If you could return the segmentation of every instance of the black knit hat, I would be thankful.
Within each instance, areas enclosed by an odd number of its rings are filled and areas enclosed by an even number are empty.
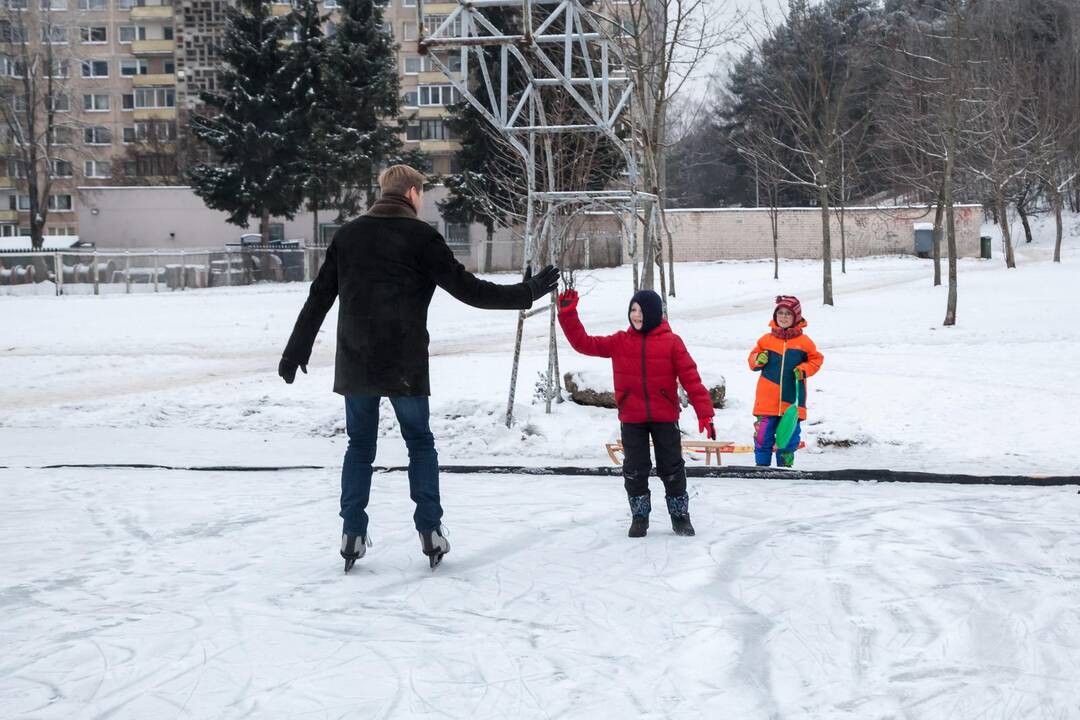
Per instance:
[[[647,333],[659,326],[663,320],[663,305],[661,297],[655,292],[651,290],[640,290],[634,294],[628,307],[628,320],[631,307],[636,302],[641,309],[643,316],[643,325],[640,332]]]

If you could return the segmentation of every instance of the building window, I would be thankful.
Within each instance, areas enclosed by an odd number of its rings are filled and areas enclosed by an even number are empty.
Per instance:
[[[107,26],[82,26],[80,29],[80,36],[82,44],[103,44],[108,42],[108,33]]]
[[[70,111],[70,96],[63,94],[50,96],[46,100],[46,105],[47,109],[53,112],[66,112]]]
[[[55,212],[70,211],[73,209],[73,199],[71,194],[55,194],[49,196],[48,203],[48,209]]]
[[[13,25],[10,20],[0,21],[0,43],[6,43],[17,44],[26,42],[26,32],[25,28],[18,25]]]
[[[0,3],[0,7],[12,10],[28,10],[28,0],[7,0],[6,2]]]
[[[108,61],[104,60],[85,60],[81,62],[82,70],[82,78],[106,78],[109,76]]]
[[[30,195],[17,195],[19,196],[12,195],[10,198],[10,210],[26,211],[30,210]]]
[[[408,75],[414,75],[421,72],[423,64],[421,56],[406,56],[404,60],[404,73]]]
[[[167,121],[143,121],[141,122],[136,122],[134,128],[134,138],[138,141],[142,142],[155,140],[162,142],[171,142],[177,140],[177,128],[175,124]]]
[[[162,39],[167,40],[174,40],[174,27],[170,25],[163,27],[162,32]]]
[[[0,237],[10,237],[14,236],[18,234],[18,226],[11,224],[2,224],[0,227]]]
[[[68,226],[48,226],[48,230],[46,234],[52,236],[72,236],[77,234],[74,227]]]
[[[138,5],[144,5],[136,0],[116,0],[116,8],[123,11],[125,10],[129,10]]]
[[[111,130],[104,126],[93,126],[84,128],[84,142],[89,145],[108,145],[112,143],[112,139]]]
[[[454,104],[458,99],[458,92],[450,85],[423,85],[418,88],[419,107],[440,106],[448,106]]]
[[[136,38],[136,32],[137,34],[136,26],[130,25],[121,25],[118,29],[118,33],[119,43],[124,44],[131,44]]]
[[[148,74],[148,64],[146,60],[138,59],[122,59],[120,62],[120,72],[122,76],[129,76],[144,75]]]
[[[26,95],[21,94],[12,96],[11,101],[13,111],[18,114],[25,114],[28,110],[28,103]]]
[[[107,0],[78,0],[78,6],[79,10],[88,11],[102,11],[107,10]]]
[[[46,24],[41,27],[41,35],[43,43],[52,44],[68,44],[68,39],[67,28],[63,26],[50,24]]]
[[[402,7],[416,7],[416,0],[401,0]]]
[[[465,223],[452,223],[448,222],[445,226],[446,232],[445,239],[448,245],[456,251],[468,251],[470,243],[469,234],[469,225]]]
[[[26,66],[23,61],[7,56],[0,56],[0,76],[19,78],[24,78],[26,74]]]
[[[128,144],[136,142],[135,127],[122,127],[122,143]]]
[[[69,75],[69,61],[66,59],[54,59],[50,68],[50,76],[54,78],[67,78]]]
[[[132,111],[134,108],[134,93],[127,93],[121,95],[122,101],[122,111]]]
[[[71,161],[57,159],[49,160],[51,175],[54,178],[68,178],[73,177],[73,167]]]
[[[56,12],[63,11],[67,11],[68,7],[67,0],[41,0],[40,7],[42,11],[51,11]]]
[[[84,164],[84,175],[88,178],[111,178],[111,163],[108,161],[92,160],[86,160]]]
[[[175,107],[175,90],[172,88],[137,88],[135,92],[135,109],[148,108],[171,108]]]
[[[403,40],[408,41],[417,40],[417,23],[407,21],[402,23]]]
[[[418,107],[418,95],[417,91],[413,90],[405,93],[403,97],[403,105],[409,108]]]
[[[53,126],[50,130],[50,144],[55,146],[62,145],[68,145],[72,144],[73,136],[72,128],[65,126]]]
[[[175,64],[173,60],[163,60],[163,73],[171,75],[175,73]]]
[[[104,112],[110,109],[109,95],[105,94],[88,94],[83,96],[83,110],[89,112]]]
[[[436,32],[439,28],[447,19],[449,15],[426,15],[424,19],[425,23],[425,35],[430,36]],[[444,32],[444,37],[460,37],[462,25],[460,16],[459,15],[453,22]]]

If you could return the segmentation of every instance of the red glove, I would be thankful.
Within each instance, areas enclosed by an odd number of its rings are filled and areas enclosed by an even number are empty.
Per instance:
[[[571,289],[563,292],[558,296],[558,312],[561,314],[575,312],[579,297],[576,291]]]
[[[709,440],[716,440],[716,432],[711,418],[699,419],[699,432],[705,433]]]

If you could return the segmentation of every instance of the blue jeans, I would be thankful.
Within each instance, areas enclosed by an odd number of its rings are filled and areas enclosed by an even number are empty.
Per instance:
[[[755,423],[755,461],[758,466],[770,466],[777,428],[781,419],[781,416],[759,416]],[[787,446],[783,448],[775,448],[777,467],[792,467],[794,459],[794,453],[798,449],[801,435],[801,421],[799,421]]]
[[[342,467],[340,513],[343,520],[343,533],[366,536],[369,520],[366,510],[369,500],[372,476],[372,464],[375,458],[378,433],[380,396],[347,395],[345,399],[346,427],[349,440]],[[417,531],[426,532],[439,526],[443,512],[440,502],[438,459],[433,436],[429,428],[429,400],[427,396],[388,397],[394,409],[409,453],[408,475],[411,499],[415,502],[414,523]]]

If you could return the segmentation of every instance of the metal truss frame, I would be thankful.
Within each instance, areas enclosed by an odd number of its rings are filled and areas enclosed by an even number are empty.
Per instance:
[[[424,0],[417,0],[419,49],[465,99],[519,153],[526,167],[528,192],[524,233],[523,268],[553,263],[569,222],[558,232],[555,219],[587,212],[611,212],[620,222],[636,270],[639,224],[643,224],[646,237],[655,237],[659,227],[658,198],[641,190],[632,129],[629,142],[618,134],[620,123],[633,124],[634,87],[625,72],[626,60],[613,34],[621,25],[577,0],[453,0],[453,8],[437,26],[429,29]],[[552,186],[554,176],[549,167],[547,189],[536,188],[538,163],[537,140],[546,143],[547,157],[551,162],[551,137],[564,133],[595,133],[601,135],[623,154],[627,177],[625,189],[594,191],[566,191]],[[548,122],[542,96],[544,90],[559,92],[573,101],[588,121],[571,125]],[[555,332],[556,303],[549,304],[549,356],[545,407],[548,413],[559,386]],[[520,312],[506,418],[507,427],[511,425],[524,321],[548,308]],[[497,8],[520,9],[520,26],[502,28],[489,10]],[[512,64],[527,82],[517,97],[508,86]],[[436,51],[458,52],[460,63],[460,78]],[[487,101],[470,86],[470,67],[475,64]],[[487,49],[498,49],[498,72],[488,63]],[[548,258],[536,258],[538,247],[548,247]]]

